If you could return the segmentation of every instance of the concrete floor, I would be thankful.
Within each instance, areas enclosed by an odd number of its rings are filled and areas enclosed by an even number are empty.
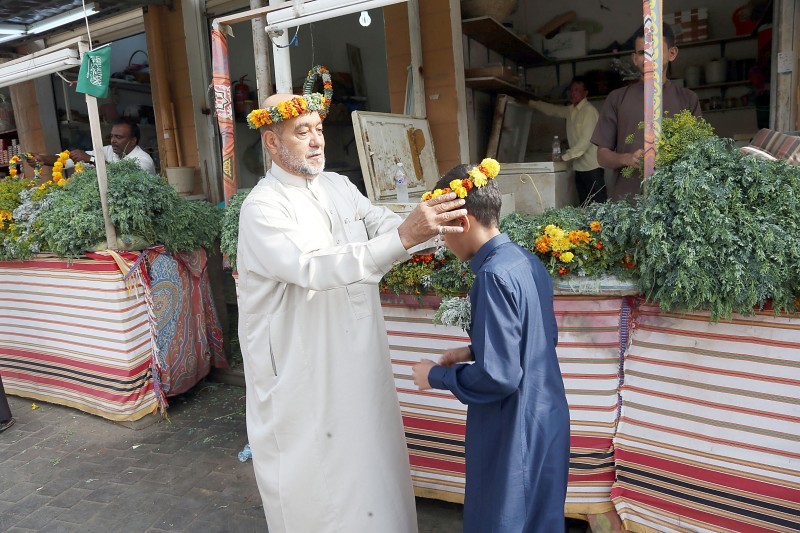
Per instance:
[[[236,456],[247,441],[244,414],[244,388],[225,384],[204,381],[187,394],[170,400],[169,420],[152,423],[135,423],[133,429],[70,408],[8,396],[16,424],[0,435],[0,531],[17,532],[47,531],[72,532],[155,532],[166,531],[205,532],[263,532],[267,529],[251,463],[240,463]],[[417,499],[420,533],[456,533],[461,531],[461,505],[426,499]]]

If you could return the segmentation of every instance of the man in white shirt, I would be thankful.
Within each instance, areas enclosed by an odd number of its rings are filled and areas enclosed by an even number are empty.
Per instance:
[[[119,122],[112,126],[109,145],[104,146],[103,154],[107,163],[117,162],[122,159],[135,160],[142,169],[152,174],[156,174],[155,165],[150,155],[139,146],[140,132],[138,125],[131,122]],[[95,153],[91,151],[85,151],[78,149],[70,150],[70,158],[65,166],[67,168],[73,167],[75,162],[94,164]],[[33,157],[41,164],[52,166],[59,156],[47,154],[38,154]]]
[[[556,105],[534,100],[529,101],[529,106],[548,115],[561,117],[566,119],[566,126],[569,148],[562,156],[563,161],[572,160],[575,173],[575,181],[581,206],[588,200],[599,202],[606,202],[607,196],[604,179],[604,170],[599,164],[597,158],[597,147],[591,143],[591,138],[598,120],[599,114],[595,107],[588,102],[587,97],[589,93],[586,87],[585,77],[577,76],[572,79],[569,90],[570,106]]]
[[[446,223],[467,214],[453,192],[419,204],[404,220],[384,207],[373,206],[345,176],[323,170],[325,163],[321,95],[276,94],[266,99],[261,120],[253,121],[273,162],[268,173],[251,191],[241,207],[237,256],[239,287],[239,334],[245,368],[247,428],[254,468],[270,533],[301,532],[356,532],[413,533],[418,530],[408,456],[377,285],[382,277],[393,265],[409,258],[408,249],[438,234],[461,232]]]

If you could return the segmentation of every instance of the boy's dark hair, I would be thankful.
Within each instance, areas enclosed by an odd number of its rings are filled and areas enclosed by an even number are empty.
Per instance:
[[[502,194],[494,179],[490,179],[483,187],[473,187],[466,196],[464,208],[482,225],[486,227],[497,227],[499,223],[500,211],[502,203]],[[466,173],[474,168],[474,165],[462,164],[451,169],[439,179],[434,189],[443,189],[448,188],[451,181],[457,179],[465,179],[470,176]]]
[[[669,48],[676,46],[676,39],[673,30],[669,24],[662,24],[662,33],[663,37],[667,44]],[[644,38],[644,26],[641,26],[634,35],[634,39]]]

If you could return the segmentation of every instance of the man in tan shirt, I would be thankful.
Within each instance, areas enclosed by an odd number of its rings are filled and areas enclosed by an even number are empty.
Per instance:
[[[639,129],[639,123],[644,120],[644,82],[641,80],[633,84],[614,90],[607,97],[600,114],[600,118],[590,141],[598,147],[598,163],[604,167],[614,170],[614,177],[610,192],[610,199],[618,200],[626,196],[632,197],[641,193],[642,177],[637,174],[630,178],[623,177],[620,171],[626,166],[639,166],[644,144],[643,131]],[[669,25],[664,25],[663,34],[665,45],[663,51],[664,65],[662,95],[662,109],[672,116],[687,108],[696,116],[700,116],[700,106],[698,96],[692,91],[674,84],[666,78],[668,64],[678,56],[678,49],[675,45],[675,37]],[[631,58],[640,71],[644,71],[644,31],[642,27],[636,34],[635,49]],[[627,144],[625,138],[635,133],[633,143]]]
[[[563,161],[573,161],[574,174],[580,205],[589,201],[605,202],[607,197],[604,179],[604,170],[599,164],[597,158],[597,147],[591,143],[591,138],[599,117],[598,111],[587,101],[588,93],[584,77],[577,76],[572,79],[569,90],[570,105],[566,106],[531,100],[529,106],[548,115],[561,117],[566,119],[566,126],[569,148],[562,156]]]

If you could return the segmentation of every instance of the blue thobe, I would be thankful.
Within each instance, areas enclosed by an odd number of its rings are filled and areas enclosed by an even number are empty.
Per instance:
[[[507,235],[501,233],[484,244],[470,262],[476,278],[470,292],[472,318],[469,333],[474,363],[432,368],[428,378],[432,387],[449,390],[468,407],[466,431],[466,489],[464,509],[464,531],[477,533],[556,532],[564,530],[564,511],[569,463],[569,412],[556,352],[557,330],[553,305],[553,285],[548,273],[537,257],[510,241]]]

